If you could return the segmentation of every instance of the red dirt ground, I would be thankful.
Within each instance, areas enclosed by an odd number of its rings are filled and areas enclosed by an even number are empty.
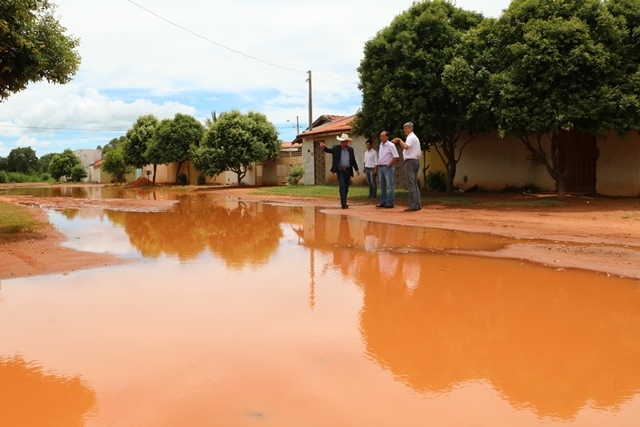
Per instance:
[[[404,205],[392,209],[375,209],[375,201],[363,203],[350,202],[351,207],[347,210],[340,209],[336,200],[291,198],[251,194],[254,188],[207,189],[247,200],[323,206],[328,214],[342,214],[373,221],[492,234],[519,239],[518,243],[510,245],[501,251],[480,254],[486,256],[523,259],[559,268],[583,268],[610,274],[640,279],[640,198],[567,197],[565,205],[531,208],[505,206],[509,203],[542,197],[533,195],[492,194],[481,193],[464,196],[483,202],[490,201],[503,206],[494,207],[425,205],[419,212],[403,212]],[[65,236],[50,227],[37,233],[0,237],[0,279],[65,272],[97,266],[118,264],[125,261],[110,255],[81,252],[59,247]],[[96,207],[140,211],[164,209],[173,202],[160,200],[44,198],[15,196],[0,196],[0,201],[16,203],[33,207],[34,215],[45,218],[44,209]]]

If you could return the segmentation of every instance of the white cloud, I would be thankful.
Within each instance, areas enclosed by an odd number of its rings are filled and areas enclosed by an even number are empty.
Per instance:
[[[79,50],[83,61],[72,83],[63,86],[37,82],[0,105],[0,133],[6,146],[21,143],[19,138],[32,138],[31,142],[45,151],[56,152],[62,147],[80,148],[93,147],[120,135],[116,132],[59,136],[59,131],[43,128],[127,130],[140,115],[153,114],[160,118],[171,117],[178,111],[203,119],[213,111],[221,112],[235,108],[262,111],[273,123],[284,123],[297,117],[306,125],[308,98],[307,70],[313,70],[313,118],[323,114],[352,114],[358,109],[360,100],[357,71],[363,52],[364,43],[389,24],[393,18],[411,6],[414,0],[327,0],[319,7],[317,3],[288,0],[231,2],[184,0],[179,3],[167,0],[135,0],[139,5],[152,11],[145,11],[130,1],[82,0],[56,0],[60,21],[70,34],[81,39]],[[495,16],[508,4],[508,0],[456,0],[458,6]],[[261,61],[297,70],[293,71],[268,65]],[[284,128],[288,133],[286,140],[296,132]],[[168,23],[153,12],[174,23]]]

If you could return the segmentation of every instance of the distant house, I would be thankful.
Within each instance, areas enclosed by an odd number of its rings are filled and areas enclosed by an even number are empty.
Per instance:
[[[301,144],[302,148],[303,163],[305,171],[303,181],[305,185],[323,185],[337,182],[336,175],[330,172],[331,166],[330,154],[326,153],[320,148],[319,143],[323,142],[329,147],[339,143],[336,137],[347,132],[353,140],[351,144],[354,150],[357,162],[361,172],[360,176],[353,179],[353,184],[363,184],[367,181],[363,173],[363,160],[365,149],[365,142],[367,138],[357,135],[353,135],[351,124],[355,116],[323,115],[313,122],[312,130],[306,130],[297,136],[292,144]]]
[[[98,161],[102,159],[102,149],[79,149],[72,152],[80,159],[81,166],[82,165],[87,173],[87,177],[82,179],[83,182],[100,182],[92,180],[93,165]]]

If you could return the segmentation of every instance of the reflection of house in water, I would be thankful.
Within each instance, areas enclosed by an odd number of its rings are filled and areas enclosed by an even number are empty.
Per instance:
[[[420,229],[348,220],[351,245],[341,247],[342,216],[307,210],[304,222],[305,245],[328,254],[338,247],[349,260],[347,269],[340,263],[325,261],[350,277],[352,282],[363,290],[363,305],[360,315],[361,334],[369,357],[403,383],[421,393],[448,393],[456,387],[479,382],[491,384],[500,397],[517,409],[529,408],[539,416],[567,420],[572,419],[586,406],[614,411],[640,391],[640,317],[637,313],[640,302],[637,284],[626,280],[580,271],[567,272],[506,260],[454,255],[428,249],[429,244],[443,248],[468,244],[464,238],[429,233]],[[315,261],[314,270],[323,269]]]

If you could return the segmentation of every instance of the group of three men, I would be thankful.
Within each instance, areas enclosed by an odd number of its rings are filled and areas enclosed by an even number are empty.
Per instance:
[[[404,211],[417,211],[421,209],[420,194],[417,178],[420,164],[419,160],[421,151],[419,140],[413,131],[414,127],[413,123],[409,122],[403,125],[406,140],[395,138],[389,141],[389,131],[382,131],[380,135],[381,142],[377,156],[370,140],[366,142],[367,149],[364,160],[364,169],[369,185],[369,198],[376,198],[376,172],[380,177],[380,203],[375,207],[382,208],[395,208],[395,190],[394,181],[395,165],[400,157],[395,144],[399,144],[403,149],[403,155],[407,188],[409,193],[409,206]],[[348,135],[344,134],[336,139],[341,143],[328,149],[324,143],[320,141],[320,146],[324,151],[332,154],[332,165],[331,172],[336,173],[338,180],[341,204],[343,209],[348,209],[347,197],[350,181],[354,170],[360,175],[353,148],[347,145],[353,140]]]

